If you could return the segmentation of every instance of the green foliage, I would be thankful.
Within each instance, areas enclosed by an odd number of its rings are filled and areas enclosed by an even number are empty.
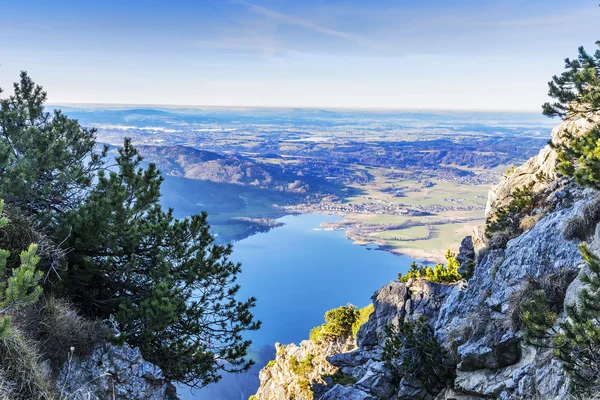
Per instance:
[[[146,169],[141,168],[142,159],[127,138],[116,159],[117,168],[109,173],[100,172],[87,200],[65,217],[64,236],[69,238],[65,245],[72,249],[67,256],[69,268],[62,282],[62,289],[88,316],[102,318],[113,317],[121,335],[118,339],[140,348],[145,359],[159,366],[167,378],[195,387],[199,387],[220,379],[219,371],[245,371],[253,364],[246,356],[251,342],[242,339],[242,331],[259,329],[260,323],[253,320],[250,310],[256,302],[253,297],[242,303],[236,299],[240,286],[234,283],[241,270],[240,264],[229,261],[232,247],[215,245],[204,214],[181,220],[174,219],[172,210],[164,211],[159,204],[162,178],[153,163]]]
[[[289,366],[291,371],[298,376],[302,377],[306,377],[313,369],[313,365],[312,363],[315,357],[313,353],[309,353],[304,360],[300,361],[294,356],[290,357],[289,362],[288,360]]]
[[[41,272],[36,269],[39,258],[36,254],[37,248],[36,244],[31,244],[27,250],[20,253],[20,265],[9,272],[5,271],[9,253],[5,250],[0,250],[0,339],[9,333],[11,326],[11,317],[6,315],[6,313],[15,309],[21,307],[37,302],[43,290],[39,284],[43,276]],[[0,217],[0,228],[5,228],[8,224],[8,220],[4,217]],[[3,200],[0,200],[0,215],[4,206]]]
[[[6,202],[17,206],[28,213],[35,215],[38,223],[43,227],[55,224],[58,217],[63,213],[76,207],[85,196],[85,192],[92,182],[95,173],[102,165],[104,152],[96,153],[95,130],[82,128],[76,120],[70,119],[57,110],[52,114],[45,112],[43,106],[46,99],[46,94],[41,87],[36,85],[26,73],[22,71],[19,83],[14,83],[14,95],[0,100],[0,195]]]
[[[433,267],[422,265],[418,265],[414,261],[411,263],[409,271],[404,275],[398,273],[398,279],[402,282],[406,282],[410,279],[414,279],[423,278],[432,282],[447,283],[453,283],[461,280],[462,278],[458,271],[460,265],[456,258],[456,255],[449,250],[446,251],[445,257],[447,261],[447,265],[445,265],[438,263]]]
[[[11,207],[36,223],[32,232],[43,231],[44,237],[69,249],[64,260],[69,269],[57,270],[54,256],[44,260],[48,276],[61,276],[54,282],[48,281],[48,288],[56,294],[65,295],[88,317],[113,320],[120,333],[115,340],[139,347],[145,359],[161,367],[167,379],[198,387],[217,381],[221,371],[246,371],[253,364],[246,355],[251,342],[242,338],[244,331],[258,329],[260,325],[250,312],[256,300],[238,301],[239,286],[235,283],[242,266],[229,260],[233,248],[215,244],[204,214],[176,221],[171,210],[163,210],[159,203],[162,178],[154,164],[142,169],[141,158],[127,139],[113,167],[103,168],[107,149],[96,152],[95,130],[81,127],[78,122],[56,111],[52,114],[44,111],[46,93],[22,72],[20,82],[14,85],[14,95],[0,100],[0,193]],[[0,251],[0,271],[5,279],[0,281],[0,316],[20,305],[33,303],[42,293],[38,283],[43,275],[35,269],[40,260],[34,244],[21,254],[21,263],[9,259],[9,251]],[[5,316],[0,323],[0,333],[7,333],[11,320]]]
[[[563,117],[570,111],[595,111],[600,109],[600,49],[596,51],[593,55],[588,54],[583,47],[579,47],[579,53],[577,59],[565,59],[565,71],[559,76],[555,75],[549,83],[549,90],[548,95],[557,100],[553,103],[546,103],[542,106],[544,115],[552,117],[557,116]],[[595,43],[600,46],[600,42]]]
[[[360,309],[359,308],[359,313],[358,317],[353,324],[352,329],[352,333],[354,337],[356,337],[358,332],[358,331],[363,324],[367,322],[370,316],[374,311],[374,306],[372,303],[367,306]]]
[[[311,385],[309,381],[306,379],[299,379],[297,383],[300,388],[301,391],[305,393],[308,397],[308,398],[312,399]]]
[[[339,384],[343,386],[349,386],[353,385],[358,381],[353,376],[349,375],[339,374],[341,375],[334,375],[333,380],[334,385]]]
[[[271,360],[267,363],[266,367],[269,368],[270,368],[276,364],[276,360]]]
[[[570,177],[574,177],[576,182],[582,186],[591,187],[596,189],[600,189],[600,127],[596,127],[583,135],[576,137],[570,136],[567,141],[557,147],[558,155],[558,165],[557,167],[561,174]]]
[[[348,305],[327,311],[325,315],[325,323],[312,329],[309,335],[310,340],[317,344],[321,340],[333,341],[334,340],[347,337],[351,335],[355,337],[361,325],[367,321],[369,316],[373,311],[373,305],[367,306],[360,310],[352,305]]]
[[[523,284],[508,297],[507,319],[512,329],[519,330],[526,327],[524,337],[526,342],[534,342],[541,332],[547,330],[546,326],[554,324],[557,316],[563,309],[567,289],[578,273],[574,270],[564,268],[542,277],[535,278],[528,276]]]
[[[438,392],[447,384],[454,380],[454,368],[449,363],[449,358],[445,351],[435,339],[433,329],[422,319],[411,322],[402,321],[397,325],[390,325],[385,328],[385,343],[382,356],[387,368],[394,374],[398,381],[404,378],[416,379],[432,392]]]
[[[506,237],[499,243],[491,243],[492,247],[501,247],[505,245],[508,240],[512,237],[518,236],[522,231],[521,223],[521,219],[530,213],[534,208],[538,199],[538,194],[533,191],[535,184],[535,180],[520,188],[516,188],[512,194],[512,200],[506,205],[497,209],[494,215],[488,217],[486,223],[485,234],[488,239],[493,239],[500,233],[506,232]]]
[[[351,375],[346,375],[342,373],[338,370],[335,374],[323,376],[323,378],[327,378],[328,377],[332,379],[332,384],[334,385],[338,384],[344,386],[349,386],[353,385],[358,381]]]
[[[258,397],[254,396],[256,395],[252,395],[247,399],[250,400],[258,400]]]
[[[475,264],[474,260],[468,260],[466,263],[466,269],[465,267],[466,272],[465,273],[461,275],[463,279],[467,280],[467,281],[473,277],[474,272],[475,268]]]
[[[584,397],[596,392],[600,386],[600,327],[598,323],[600,316],[600,259],[589,250],[583,242],[580,250],[592,273],[581,278],[586,287],[580,291],[578,304],[571,304],[566,307],[567,319],[558,323],[558,329],[554,326],[557,320],[557,311],[550,306],[552,298],[541,290],[535,292],[531,300],[522,304],[522,318],[525,325],[525,339],[532,345],[553,348],[555,357],[562,361],[570,375],[571,389],[574,394]]]

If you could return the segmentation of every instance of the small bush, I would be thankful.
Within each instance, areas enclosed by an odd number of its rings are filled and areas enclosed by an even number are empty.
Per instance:
[[[6,205],[2,211],[2,217],[8,220],[8,224],[4,228],[0,230],[0,248],[8,250],[11,254],[7,260],[7,269],[14,269],[20,265],[19,253],[33,243],[37,244],[37,250],[36,254],[40,259],[38,266],[49,278],[56,278],[62,270],[64,266],[64,251],[58,246],[46,235],[40,232],[35,228],[37,224],[35,219],[26,215],[14,206]]]
[[[310,340],[317,344],[321,339],[329,340],[334,340],[352,335],[355,328],[355,324],[361,319],[360,310],[357,310],[352,304],[327,311],[325,315],[325,322],[323,325],[313,328],[310,332],[309,336]]]
[[[334,385],[339,384],[343,386],[350,386],[356,383],[358,381],[352,375],[348,375],[344,374],[339,370],[335,373],[330,375],[326,375],[322,376],[323,379],[330,378],[332,379],[332,384]]]
[[[584,285],[579,294],[578,303],[567,305],[566,310],[567,318],[558,323],[559,329],[555,328],[558,313],[563,309],[558,306],[555,293],[546,293],[544,289],[537,290],[531,295],[529,300],[522,302],[520,306],[521,316],[525,330],[525,341],[532,345],[545,348],[554,348],[554,357],[562,362],[569,374],[571,393],[578,398],[588,398],[600,390],[600,327],[598,323],[600,316],[600,259],[588,249],[583,242],[580,246],[580,251],[592,274],[582,276],[581,281]],[[564,301],[564,295],[560,300]]]
[[[537,214],[533,215],[524,216],[520,222],[520,229],[523,231],[528,231],[532,229],[542,217],[544,215],[540,214]]]
[[[576,276],[577,272],[573,270],[565,269],[561,269],[556,272],[537,279],[530,276],[527,277],[525,282],[519,289],[512,292],[508,299],[507,317],[506,321],[512,329],[519,330],[523,328],[524,323],[522,319],[522,313],[521,308],[522,304],[532,301],[536,295],[535,293],[541,290],[546,298],[550,300],[548,304],[549,309],[557,316],[563,309],[565,296],[567,288]]]
[[[514,237],[514,231],[507,228],[506,229],[495,231],[491,233],[488,237],[488,241],[487,243],[489,248],[495,249],[500,248],[504,248],[510,239]]]
[[[441,389],[454,380],[454,367],[451,363],[450,358],[435,338],[433,329],[421,319],[413,322],[402,321],[397,325],[390,325],[386,327],[385,336],[385,343],[382,358],[388,369],[394,373],[399,381],[404,378],[416,379],[426,388],[433,393],[438,393]]]
[[[582,241],[587,239],[594,233],[596,226],[600,220],[600,199],[595,199],[595,200],[587,203],[582,207],[580,215],[576,215],[569,218],[564,222],[563,229],[563,235],[566,240],[578,239]]]
[[[433,282],[446,283],[453,283],[461,280],[462,278],[458,271],[460,265],[456,259],[456,255],[449,250],[447,250],[445,257],[448,262],[446,266],[438,262],[433,268],[428,266],[420,265],[416,264],[414,261],[411,263],[409,271],[404,275],[398,273],[398,279],[402,282],[406,282],[410,279],[424,278],[425,279]]]
[[[282,354],[285,350],[286,346],[284,345],[280,345],[276,352],[277,357],[278,356]]]
[[[312,361],[314,360],[314,353],[309,353],[304,360],[300,361],[294,356],[290,357],[289,364],[290,370],[295,374],[302,377],[305,377],[312,371],[313,367]]]
[[[541,194],[533,191],[536,182],[533,181],[522,187],[515,189],[512,194],[512,200],[506,205],[497,209],[495,213],[487,218],[486,223],[485,234],[488,239],[488,246],[491,248],[501,248],[512,238],[517,236],[523,232],[521,224],[522,220],[531,213],[534,209],[542,200]]]
[[[363,324],[367,322],[370,316],[374,311],[374,306],[373,304],[369,304],[369,305],[359,310],[359,314],[352,327],[352,333],[354,337],[356,337],[358,332],[358,331]]]
[[[583,240],[585,239],[585,226],[582,216],[576,215],[565,220],[562,231],[563,233],[563,237],[568,240],[576,239]]]
[[[297,382],[300,389],[301,391],[307,394],[308,397],[312,399],[311,386],[310,382],[306,379],[301,379]]]

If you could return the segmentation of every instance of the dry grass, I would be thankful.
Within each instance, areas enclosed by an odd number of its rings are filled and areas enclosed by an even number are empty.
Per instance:
[[[39,348],[35,342],[26,338],[24,334],[17,329],[13,329],[0,341],[0,355],[1,365],[4,372],[6,381],[10,382],[7,387],[10,391],[10,398],[16,400],[46,400],[56,398],[55,388],[52,380],[49,366],[43,362]]]
[[[543,216],[543,214],[534,214],[536,215],[525,216],[520,222],[520,227],[523,231],[527,231],[533,228],[537,223]]]
[[[522,286],[518,289],[511,293],[508,299],[508,305],[506,322],[511,329],[516,330],[520,330],[524,327],[521,317],[520,306],[524,301],[531,300],[534,292],[539,290],[543,290],[548,300],[548,304],[551,310],[558,314],[563,310],[566,291],[571,282],[576,278],[577,271],[569,269],[561,269],[556,272],[537,279],[528,276]]]
[[[459,326],[448,333],[446,340],[451,345],[450,352],[452,357],[454,358],[455,362],[459,362],[458,347],[461,345],[471,340],[477,340],[483,337],[489,329],[492,329],[493,321],[491,317],[491,310],[486,306],[482,306],[480,311],[476,312],[470,312]]]
[[[568,218],[563,224],[563,237],[568,240],[577,239],[581,240],[585,240],[586,234],[585,230],[585,225],[584,221],[582,217],[578,215]]]
[[[6,377],[6,373],[2,370],[0,370],[0,400],[10,400],[15,398],[15,385]]]
[[[507,243],[513,236],[513,234],[510,229],[503,229],[505,230],[497,231],[493,232],[491,236],[487,242],[488,247],[493,249],[504,248]]]
[[[83,356],[88,355],[97,343],[107,338],[109,334],[108,327],[101,321],[95,321],[84,318],[75,311],[74,307],[64,300],[48,297],[36,305],[30,307],[22,312],[14,319],[17,325],[33,339],[40,344],[40,349],[44,357],[48,359],[54,369],[59,368],[67,361],[72,347],[74,355]]]
[[[579,215],[573,216],[566,220],[563,226],[563,235],[567,240],[578,239],[583,241],[590,237],[594,233],[596,226],[600,220],[600,197],[587,203],[583,206]]]

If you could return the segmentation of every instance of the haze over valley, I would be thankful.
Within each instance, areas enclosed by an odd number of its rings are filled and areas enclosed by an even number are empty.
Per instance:
[[[207,210],[212,228],[220,242],[227,243],[278,226],[276,219],[287,214],[318,213],[341,215],[343,219],[326,227],[333,229],[343,229],[351,240],[358,244],[374,244],[382,249],[431,261],[443,260],[445,249],[457,249],[462,237],[482,221],[488,190],[507,170],[532,156],[547,140],[552,122],[532,113],[380,111],[300,109],[192,108],[62,107],[83,124],[97,128],[99,140],[116,146],[129,136],[147,162],[155,162],[166,178],[162,202],[181,217]]]

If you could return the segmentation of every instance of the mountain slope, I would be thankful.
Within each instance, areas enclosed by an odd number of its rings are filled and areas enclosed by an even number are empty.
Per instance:
[[[358,332],[357,350],[327,356],[328,362],[349,378],[344,385],[329,381],[325,391],[313,380],[315,399],[331,400],[420,399],[560,399],[568,397],[569,378],[564,366],[554,357],[551,349],[531,346],[523,340],[524,328],[518,317],[519,304],[538,288],[551,286],[557,305],[557,324],[566,318],[566,308],[575,303],[583,287],[581,277],[588,269],[578,250],[579,241],[567,233],[569,222],[600,203],[599,192],[577,186],[571,179],[555,176],[557,154],[554,147],[548,146],[537,155],[507,176],[490,193],[486,215],[490,216],[514,198],[516,189],[529,185],[533,186],[538,200],[527,216],[529,222],[516,237],[505,235],[503,242],[485,237],[483,227],[466,239],[459,255],[463,273],[470,261],[474,266],[472,279],[452,284],[435,283],[422,279],[410,279],[406,282],[391,282],[373,295],[374,312]],[[400,322],[430,327],[432,337],[420,336],[422,340],[437,341],[443,350],[451,373],[438,377],[434,384],[425,384],[418,374],[406,375],[407,359],[385,359],[390,337],[388,329]],[[562,142],[567,134],[582,135],[600,120],[600,113],[571,116],[551,132],[554,145]],[[282,400],[288,398],[273,389],[281,385],[276,375],[261,373],[261,387],[256,395],[259,400]],[[596,219],[586,241],[593,252],[600,254],[600,230]]]

